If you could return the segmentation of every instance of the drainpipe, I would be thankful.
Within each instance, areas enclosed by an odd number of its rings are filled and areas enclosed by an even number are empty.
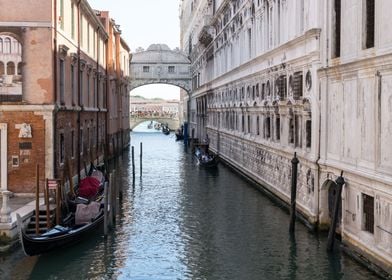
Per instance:
[[[318,137],[318,143],[317,158],[316,162],[317,168],[318,186],[317,207],[317,223],[319,226],[320,222],[320,199],[321,191],[320,187],[322,184],[320,185],[320,177],[321,173],[320,162],[319,164],[321,157],[321,127],[322,123],[321,112],[322,108],[321,107],[321,99],[320,84],[319,86],[319,101],[320,107],[318,118],[319,118]],[[326,22],[326,42],[327,40],[326,47],[326,67],[322,70],[325,72],[326,78],[326,95],[328,94],[329,86],[328,74],[329,60],[329,46],[330,40],[328,39],[329,33],[329,24],[330,22],[329,17],[329,13],[327,13],[328,18]],[[329,6],[327,1],[326,4],[326,10],[328,11]],[[321,41],[321,35],[320,37],[320,43]]]
[[[95,94],[96,94],[95,98],[96,104],[94,104],[98,110],[97,109],[96,116],[96,149],[97,165],[99,162],[99,114],[100,112],[98,96],[99,98],[99,70],[98,72],[99,66],[100,48],[100,44],[97,44],[97,49],[96,56],[97,54],[96,65],[96,71],[97,75],[95,80],[96,84],[96,90]],[[96,38],[98,42],[99,40],[99,35],[100,27],[98,26],[96,30],[97,34]]]
[[[78,178],[78,182],[80,182],[80,171],[81,167],[80,156],[80,145],[84,143],[80,143],[81,135],[80,136],[81,130],[81,120],[80,122],[81,106],[82,106],[80,98],[81,94],[80,88],[81,84],[80,77],[81,79],[80,71],[81,65],[81,61],[80,54],[81,56],[80,43],[81,38],[80,21],[81,10],[80,6],[81,0],[78,0],[77,4],[78,10],[77,24],[78,28],[78,42],[77,46],[78,68],[77,74],[78,80],[78,102],[77,119],[78,135],[77,156],[77,166]],[[73,177],[72,170],[69,171],[71,177]],[[72,180],[72,178],[69,179]]]
[[[53,123],[52,127],[53,131],[53,177],[57,179],[57,128],[57,116],[58,106],[57,85],[58,81],[57,74],[57,52],[58,54],[57,47],[57,1],[54,1],[54,41],[53,39],[54,48],[53,59],[54,57],[53,66],[53,78],[54,82],[53,89],[55,98],[53,116]]]

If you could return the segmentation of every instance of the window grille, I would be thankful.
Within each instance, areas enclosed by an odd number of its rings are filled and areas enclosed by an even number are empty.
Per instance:
[[[366,48],[370,48],[374,47],[374,43],[375,23],[375,1],[373,0],[366,0]]]
[[[150,67],[148,66],[143,66],[143,72],[146,73],[150,72]]]
[[[168,72],[170,73],[174,73],[175,71],[175,66],[168,66]]]
[[[341,26],[341,0],[335,0],[335,5],[334,9],[335,15],[335,36],[334,53],[334,57],[340,57],[340,44]]]
[[[297,100],[298,99],[300,99],[303,95],[303,75],[301,71],[294,73],[293,78],[293,83],[292,87],[293,93],[293,98]]]
[[[364,230],[369,232],[373,234],[374,232],[374,197],[366,195],[367,194],[362,194],[363,200],[363,224]]]
[[[311,146],[311,120],[307,120],[306,123],[306,148],[310,148]]]
[[[276,134],[276,140],[280,140],[280,117],[277,117],[276,120],[276,124],[275,128]]]

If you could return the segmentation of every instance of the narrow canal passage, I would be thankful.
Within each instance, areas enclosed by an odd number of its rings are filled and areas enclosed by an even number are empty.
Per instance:
[[[208,170],[197,168],[190,152],[185,152],[183,144],[175,141],[172,135],[166,136],[161,133],[132,133],[132,143],[135,147],[136,165],[136,180],[133,186],[130,153],[124,154],[121,160],[121,178],[124,189],[123,203],[115,231],[105,240],[100,234],[76,246],[63,251],[37,257],[26,257],[19,251],[3,259],[0,268],[0,279],[185,279],[320,279],[378,279],[374,275],[341,253],[326,254],[326,237],[309,233],[303,225],[297,224],[295,239],[290,238],[288,231],[289,215],[236,174],[221,164],[217,170]],[[139,142],[143,142],[143,177],[139,172]]]

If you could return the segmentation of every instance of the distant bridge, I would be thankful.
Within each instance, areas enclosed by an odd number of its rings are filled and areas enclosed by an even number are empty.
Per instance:
[[[148,121],[146,122],[154,121],[165,124],[167,123],[169,127],[170,130],[174,130],[180,127],[179,122],[178,116],[173,118],[168,116],[157,116],[147,115],[142,117],[136,116],[131,116],[130,119],[130,127],[132,131],[136,126],[137,126],[142,123]]]

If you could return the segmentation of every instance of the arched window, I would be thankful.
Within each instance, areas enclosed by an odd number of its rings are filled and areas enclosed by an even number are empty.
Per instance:
[[[5,74],[5,70],[4,63],[0,61],[0,75],[4,75]]]
[[[15,66],[14,62],[8,62],[7,65],[7,74],[10,75],[14,75],[15,73]]]
[[[0,39],[0,53],[4,52],[3,51],[3,41],[1,37]]]
[[[22,75],[22,64],[20,61],[17,66],[17,75]]]
[[[11,42],[10,37],[9,39],[8,37],[4,39],[4,42],[3,53],[10,53],[11,49]]]

